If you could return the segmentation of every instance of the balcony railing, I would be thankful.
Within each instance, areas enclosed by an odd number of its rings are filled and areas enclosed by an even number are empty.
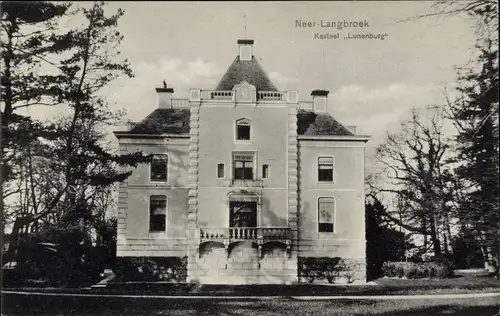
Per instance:
[[[298,105],[298,109],[300,109],[308,111],[312,111],[314,108],[313,102],[311,101],[299,101]]]
[[[223,228],[200,228],[200,238],[201,242],[206,241],[242,241],[246,240],[251,241],[280,241],[285,242],[291,239],[291,231],[289,227],[227,227]]]
[[[233,96],[233,91],[225,91],[219,90],[221,91],[209,90],[202,90],[201,93],[201,99],[204,100],[232,100]]]
[[[259,91],[258,90],[257,95],[258,100],[269,101],[281,101],[285,100],[283,92],[269,91]]]
[[[174,109],[182,109],[189,108],[190,104],[188,99],[173,99],[175,98],[171,99],[171,107]]]

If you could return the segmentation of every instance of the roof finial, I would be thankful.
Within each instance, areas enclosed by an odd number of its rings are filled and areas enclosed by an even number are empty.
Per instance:
[[[167,84],[165,80],[163,80],[163,88],[167,88]]]
[[[324,42],[322,48],[323,66],[323,78],[322,87],[323,89],[327,89],[328,72],[327,67],[327,62],[325,53],[325,49]]]
[[[244,39],[248,38],[246,36],[246,15],[243,16],[244,20]]]

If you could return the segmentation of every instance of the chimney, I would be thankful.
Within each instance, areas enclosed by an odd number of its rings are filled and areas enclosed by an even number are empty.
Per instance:
[[[327,111],[327,97],[329,93],[329,91],[325,90],[314,90],[310,93],[313,98],[313,111],[317,113],[326,113]]]
[[[156,92],[158,93],[158,100],[159,108],[172,108],[172,95],[174,92],[173,88],[167,88],[167,85],[165,81],[163,81],[163,88],[156,88]]]
[[[241,39],[237,41],[237,42],[239,46],[239,57],[240,61],[248,61],[252,60],[253,54],[253,48],[254,40],[245,39]]]

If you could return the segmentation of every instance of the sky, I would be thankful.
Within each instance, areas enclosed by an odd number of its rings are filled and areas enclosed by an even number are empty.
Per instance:
[[[125,108],[128,120],[139,121],[158,107],[155,88],[161,86],[163,79],[174,88],[176,98],[186,97],[190,88],[213,89],[238,53],[237,39],[247,38],[255,40],[254,54],[279,90],[298,90],[302,100],[310,100],[310,92],[315,89],[330,90],[328,101],[329,112],[344,125],[356,125],[358,133],[372,136],[369,146],[374,147],[382,140],[386,132],[397,128],[398,122],[409,114],[410,108],[444,103],[444,94],[456,81],[456,67],[463,66],[469,62],[475,38],[473,21],[463,16],[449,18],[439,17],[402,21],[429,12],[433,2],[418,1],[322,2],[109,2],[108,7],[109,12],[122,8],[125,12],[117,27],[124,36],[120,51],[131,63],[136,78],[117,80],[104,91],[117,108]],[[360,22],[365,26],[341,29],[316,27],[297,27],[297,20],[304,22]],[[343,40],[348,33],[383,34],[385,40]],[[314,33],[339,34],[339,39],[316,39]]]

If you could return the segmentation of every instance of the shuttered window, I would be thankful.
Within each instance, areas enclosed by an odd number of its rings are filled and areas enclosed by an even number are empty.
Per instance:
[[[319,157],[318,160],[318,181],[321,182],[333,182],[334,168],[334,158],[332,157]]]
[[[254,180],[254,159],[255,155],[252,153],[234,153],[233,156],[234,180]]]

